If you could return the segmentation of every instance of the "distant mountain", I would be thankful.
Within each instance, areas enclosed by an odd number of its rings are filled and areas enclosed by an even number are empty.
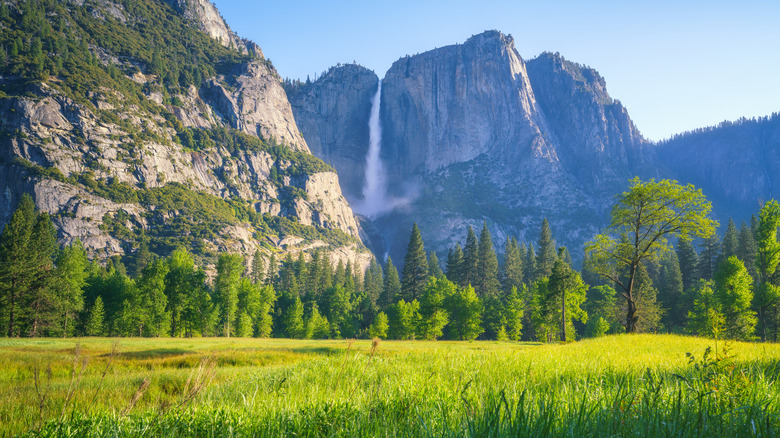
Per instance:
[[[0,176],[0,226],[7,221],[22,193],[31,193],[39,209],[51,213],[62,244],[79,238],[94,256],[132,258],[142,241],[161,257],[182,246],[200,258],[211,262],[218,252],[264,253],[309,251],[319,247],[329,248],[340,258],[366,264],[371,256],[359,240],[359,227],[332,167],[313,156],[299,131],[279,76],[257,45],[234,34],[211,3],[205,0],[83,0],[66,2],[10,1],[0,5]]]
[[[411,223],[417,221],[429,247],[442,252],[464,238],[467,225],[479,228],[485,220],[500,247],[508,235],[515,235],[521,240],[536,241],[543,218],[548,217],[559,244],[570,246],[576,257],[583,243],[605,225],[614,195],[624,189],[630,176],[652,173],[652,145],[642,138],[622,105],[608,95],[604,81],[596,71],[567,61],[559,55],[547,53],[527,62],[518,55],[512,37],[493,30],[473,37],[463,44],[445,47],[396,61],[384,77],[381,99],[382,143],[381,156],[386,167],[390,197],[409,198],[411,202],[382,217],[374,218],[373,224],[386,239],[386,250],[396,257],[402,256]],[[323,121],[340,126],[358,126],[367,124],[370,93],[351,96],[351,107],[361,111],[346,110],[350,121],[341,119],[342,111],[331,105],[324,118],[302,110],[304,106],[321,108],[312,96],[348,96],[357,83],[366,81],[371,73],[353,66],[336,67],[317,81],[288,91],[294,113],[305,139],[317,137],[324,144],[338,144],[340,132],[323,139]],[[341,173],[359,174],[365,169],[343,169],[336,158],[362,164],[368,143],[364,135],[363,146],[334,151],[331,147],[326,158]],[[344,189],[353,204],[362,196],[355,186]]]

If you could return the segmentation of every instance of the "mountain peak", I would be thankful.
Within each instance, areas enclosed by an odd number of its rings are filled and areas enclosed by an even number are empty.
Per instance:
[[[164,0],[183,15],[187,19],[197,24],[197,27],[212,38],[218,41],[225,47],[232,47],[243,53],[251,51],[261,57],[264,56],[257,45],[247,40],[241,38],[233,32],[219,12],[215,5],[208,0]]]

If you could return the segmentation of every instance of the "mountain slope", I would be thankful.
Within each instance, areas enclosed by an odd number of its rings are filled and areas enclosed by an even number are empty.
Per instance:
[[[558,55],[545,54],[527,63],[517,54],[512,37],[492,30],[471,38],[463,44],[445,47],[402,59],[393,64],[383,80],[381,117],[383,134],[381,156],[388,170],[389,196],[409,200],[393,212],[374,221],[394,257],[402,256],[411,223],[417,221],[429,247],[442,252],[464,236],[467,225],[480,227],[485,220],[500,248],[509,234],[522,240],[535,241],[543,218],[549,218],[558,243],[573,247],[576,258],[582,243],[604,226],[614,194],[623,189],[629,177],[650,167],[647,161],[649,144],[639,134],[621,104],[608,96],[603,79],[594,71],[566,61]],[[307,116],[299,111],[295,93],[291,97],[296,118],[303,121]],[[308,87],[315,90],[321,86],[322,78]],[[304,138],[313,135],[303,122]],[[352,149],[340,152],[357,160]],[[354,104],[365,107],[365,99]]]
[[[0,208],[0,222],[5,222],[23,192],[33,193],[38,208],[51,213],[63,244],[78,238],[97,256],[131,255],[144,240],[161,256],[180,245],[209,260],[219,251],[237,251],[250,254],[260,247],[265,253],[328,246],[344,258],[368,260],[369,255],[360,244],[358,226],[331,167],[311,155],[297,127],[278,75],[257,46],[234,35],[210,3],[203,0],[171,0],[171,5],[157,0],[58,2],[44,0],[6,3],[0,9],[1,45],[0,96],[0,189],[4,195]]]

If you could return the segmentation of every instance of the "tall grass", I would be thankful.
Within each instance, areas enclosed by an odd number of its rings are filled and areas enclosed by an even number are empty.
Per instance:
[[[63,418],[54,414],[38,429],[35,409],[15,406],[25,397],[35,401],[34,389],[0,402],[5,432],[45,436],[516,436],[778,436],[780,429],[780,390],[776,384],[780,371],[780,345],[734,343],[724,355],[721,342],[718,357],[706,348],[713,342],[696,338],[659,335],[628,335],[595,339],[567,345],[536,345],[494,342],[385,342],[372,346],[369,341],[356,341],[349,347],[345,341],[233,340],[165,340],[165,353],[154,342],[125,340],[104,383],[106,391],[95,404],[80,405]],[[23,343],[0,347],[0,363],[23,364],[26,356],[13,353],[20,348],[66,361],[74,350],[62,351],[66,342],[51,344]],[[96,384],[102,369],[93,365],[107,359],[108,340],[82,341],[82,354],[91,354],[90,368],[83,377],[82,387]],[[51,406],[58,407],[67,394],[68,372],[54,359],[52,369]],[[122,412],[146,377],[152,383],[128,413]],[[6,422],[6,411],[15,409],[23,421]],[[17,368],[17,383],[28,386],[30,377]],[[215,363],[210,378],[202,361],[205,356]],[[11,387],[4,370],[0,387],[4,392]],[[189,393],[195,379],[200,387],[195,396]],[[81,387],[72,398],[79,401]]]

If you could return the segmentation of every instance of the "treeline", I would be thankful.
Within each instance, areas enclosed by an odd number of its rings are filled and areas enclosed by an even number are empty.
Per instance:
[[[104,265],[89,260],[80,242],[58,249],[51,219],[46,213],[36,213],[32,199],[25,194],[0,238],[0,319],[6,336],[219,336],[316,338],[373,337],[396,339],[478,339],[559,341],[622,332],[626,303],[613,287],[595,274],[587,257],[580,272],[574,271],[568,249],[556,245],[546,218],[534,245],[509,238],[500,262],[486,224],[478,236],[469,226],[464,243],[449,250],[443,268],[435,252],[427,253],[417,225],[413,227],[400,276],[391,259],[382,267],[374,259],[363,272],[353,263],[332,263],[324,251],[317,251],[307,260],[302,253],[295,258],[288,254],[284,260],[264,259],[259,250],[249,261],[236,254],[220,254],[212,280],[187,251],[175,250],[167,258],[137,257],[128,269],[115,257]],[[690,240],[678,240],[675,250],[641,266],[636,278],[637,331],[689,333],[749,340],[757,337],[778,341],[780,275],[775,271],[780,255],[775,231],[780,223],[780,207],[773,200],[762,209],[761,217],[737,228],[731,220],[722,240],[714,237],[701,242],[699,252]]]

